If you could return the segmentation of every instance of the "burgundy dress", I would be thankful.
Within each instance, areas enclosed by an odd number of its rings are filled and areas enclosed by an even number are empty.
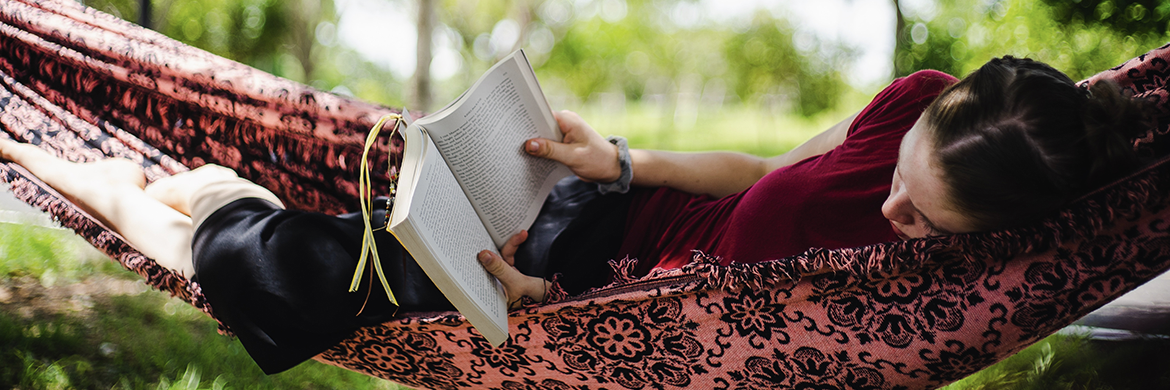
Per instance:
[[[692,250],[697,249],[721,257],[724,264],[732,262],[749,263],[793,256],[813,247],[832,249],[862,246],[897,240],[888,220],[881,214],[881,206],[888,195],[902,137],[941,91],[957,80],[938,71],[921,71],[895,81],[876,96],[854,120],[843,143],[828,152],[773,171],[745,191],[720,198],[691,194],[668,188],[645,189],[634,197],[626,225],[626,234],[617,258],[658,259],[639,265],[639,272],[646,273],[654,266],[668,269],[681,267],[692,260]]]

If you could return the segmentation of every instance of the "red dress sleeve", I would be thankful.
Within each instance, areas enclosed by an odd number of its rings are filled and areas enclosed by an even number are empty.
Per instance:
[[[642,190],[633,200],[619,257],[627,256],[651,261],[641,262],[638,272],[648,272],[651,267],[677,268],[690,262],[693,250],[701,250],[720,257],[724,264],[732,262],[750,263],[793,256],[813,247],[832,249],[863,246],[897,239],[888,221],[881,213],[881,206],[888,195],[901,139],[936,96],[957,79],[938,71],[921,71],[895,81],[881,92],[856,117],[844,142],[828,152],[773,171],[745,191],[718,199],[690,194],[666,188]]]

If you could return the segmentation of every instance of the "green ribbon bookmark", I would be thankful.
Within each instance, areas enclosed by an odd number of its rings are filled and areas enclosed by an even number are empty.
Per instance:
[[[366,267],[367,258],[372,257],[375,270],[391,303],[398,307],[397,301],[392,292],[381,265],[373,234],[374,230],[371,225],[370,218],[373,212],[373,206],[371,198],[371,182],[369,165],[367,160],[368,154],[383,126],[389,120],[395,120],[394,126],[391,132],[392,138],[403,118],[400,114],[389,114],[381,118],[370,131],[366,140],[361,158],[359,178],[359,200],[365,226],[364,230],[361,254],[348,292],[354,292],[358,290],[362,276]],[[396,177],[390,177],[390,195],[394,197],[396,188]]]

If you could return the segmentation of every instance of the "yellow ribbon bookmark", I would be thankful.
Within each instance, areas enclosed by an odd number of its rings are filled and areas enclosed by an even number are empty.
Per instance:
[[[373,229],[370,222],[370,218],[373,212],[373,206],[371,198],[371,180],[367,157],[370,150],[377,140],[377,137],[383,126],[389,120],[396,120],[391,133],[392,138],[403,118],[400,114],[389,114],[381,118],[370,131],[367,137],[361,159],[359,177],[359,200],[365,226],[361,254],[348,292],[354,292],[358,290],[362,276],[366,267],[367,256],[372,256],[375,271],[379,278],[390,301],[396,306],[398,305],[382,269],[373,235]],[[396,178],[391,176],[390,195],[395,196]]]

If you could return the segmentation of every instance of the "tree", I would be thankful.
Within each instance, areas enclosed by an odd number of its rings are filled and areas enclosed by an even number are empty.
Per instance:
[[[430,68],[433,57],[432,52],[435,13],[433,0],[419,0],[418,2],[416,66],[412,86],[412,107],[421,112],[429,112],[433,95],[430,72]]]
[[[894,6],[896,19],[894,32],[895,46],[894,54],[891,59],[895,75],[895,77],[901,77],[909,74],[912,72],[905,67],[909,66],[906,60],[899,61],[900,56],[905,56],[907,52],[908,37],[906,33],[906,23],[904,14],[899,0],[891,0]]]
[[[1086,0],[1072,1],[1042,0],[1050,8],[1053,20],[1064,26],[1082,26],[1103,27],[1112,32],[1126,36],[1135,35],[1145,36],[1150,35],[1165,36],[1167,25],[1170,20],[1170,3],[1159,0]]]
[[[819,52],[802,52],[794,42],[795,29],[786,21],[761,13],[756,16],[749,28],[732,36],[724,46],[725,57],[735,80],[735,90],[741,99],[750,100],[766,95],[780,96],[784,100],[790,101],[793,111],[804,116],[811,116],[835,107],[838,99],[847,88],[838,70],[853,56],[849,50],[830,44],[814,44],[810,46],[820,48]]]
[[[272,73],[302,81],[313,71],[313,62],[309,54],[317,21],[321,18],[332,17],[332,2],[307,0],[282,1],[268,0],[155,0],[152,8],[158,11],[153,18],[154,29],[170,37],[221,56],[233,59]],[[135,22],[139,22],[139,5],[137,0],[92,0],[87,5]],[[280,56],[288,54],[299,62],[294,69],[281,61]],[[289,47],[297,52],[288,53]]]
[[[905,48],[896,54],[900,74],[930,68],[961,76],[977,68],[991,58],[1006,55],[1031,58],[1045,62],[1077,79],[1083,79],[1163,44],[1166,38],[1164,15],[1152,8],[1142,17],[1141,4],[1126,1],[1122,14],[1131,15],[1128,19],[1115,17],[1117,12],[1098,12],[1098,10],[1111,9],[1122,2],[1082,0],[1078,3],[1051,2],[1044,0],[968,0],[959,2],[934,2],[935,12],[907,15],[906,27],[902,30],[903,37],[911,37]]]

